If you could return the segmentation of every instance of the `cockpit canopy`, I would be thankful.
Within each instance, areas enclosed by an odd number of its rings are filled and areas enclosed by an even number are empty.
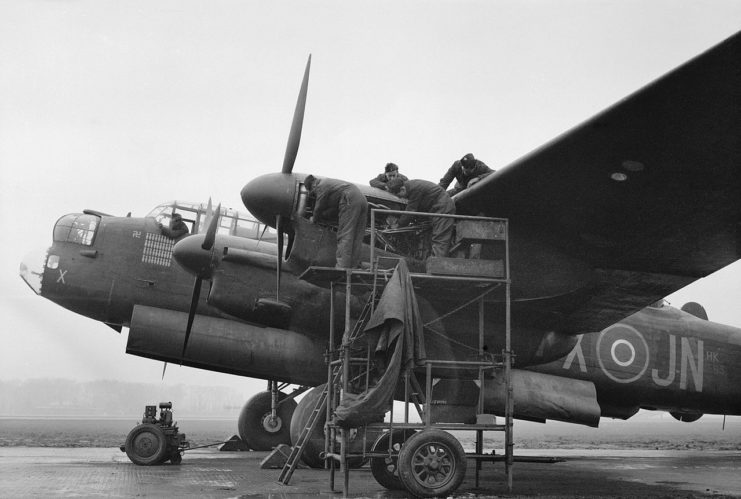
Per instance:
[[[69,242],[89,246],[93,244],[95,233],[100,220],[100,216],[89,214],[81,214],[78,213],[66,215],[60,218],[55,225],[53,235],[54,241],[65,242]]]
[[[228,208],[222,207],[218,230],[219,234],[239,236],[271,242],[278,240],[275,229],[269,227],[265,231],[265,225],[258,222],[249,214]],[[207,204],[179,201],[175,200],[157,206],[145,216],[154,218],[164,225],[168,225],[173,213],[179,213],[188,227],[191,234],[199,233],[206,230],[205,223],[207,211]]]
[[[83,213],[76,213],[64,215],[55,224],[53,234],[54,241],[72,243],[90,247],[94,243],[96,231],[100,225],[100,219],[104,214],[86,209]],[[278,239],[275,229],[265,226],[246,213],[228,208],[221,208],[221,216],[219,222],[218,233],[223,234],[262,240],[268,242],[274,242]],[[205,231],[205,222],[207,211],[207,205],[203,203],[196,203],[177,201],[172,201],[157,206],[146,215],[152,217],[164,225],[168,225],[173,214],[178,213],[182,216],[183,220],[189,227],[189,232],[193,234]]]

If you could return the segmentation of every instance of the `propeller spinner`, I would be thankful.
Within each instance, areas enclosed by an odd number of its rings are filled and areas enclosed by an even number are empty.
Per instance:
[[[200,297],[203,279],[211,278],[218,264],[218,259],[215,254],[214,248],[215,238],[221,212],[220,203],[213,214],[208,210],[207,219],[207,230],[204,236],[197,235],[186,237],[175,245],[173,249],[173,258],[184,268],[196,276],[194,282],[193,290],[183,346],[180,359],[184,357]]]

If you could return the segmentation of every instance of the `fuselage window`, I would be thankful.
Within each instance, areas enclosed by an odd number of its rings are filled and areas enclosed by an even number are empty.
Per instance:
[[[79,214],[70,214],[59,219],[54,228],[54,241],[70,242],[87,246],[92,245],[98,224],[99,217],[93,215]]]
[[[218,234],[228,235],[231,233],[231,229],[234,221],[233,217],[222,215],[219,221]]]
[[[260,232],[258,224],[252,221],[241,219],[237,220],[235,235],[242,237],[256,238],[260,236],[259,232]]]

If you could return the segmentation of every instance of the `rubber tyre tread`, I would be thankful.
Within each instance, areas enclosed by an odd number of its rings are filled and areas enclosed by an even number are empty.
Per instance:
[[[291,439],[290,428],[297,403],[292,399],[278,405],[277,415],[282,421],[281,428],[275,433],[270,433],[264,430],[262,420],[265,415],[270,412],[272,400],[270,391],[263,391],[256,394],[246,402],[241,411],[238,421],[238,431],[241,439],[252,449],[256,451],[269,451],[281,444],[290,445]],[[278,392],[278,400],[282,401],[287,397],[286,393]]]
[[[290,444],[295,446],[313,411],[315,406],[321,395],[325,385],[320,385],[313,388],[307,392],[297,406],[290,424]],[[324,424],[326,420],[326,412],[323,412],[319,417],[317,424],[307,443],[301,460],[308,466],[312,468],[324,468],[324,460],[320,457],[324,450]]]
[[[388,490],[404,490],[405,486],[401,481],[398,474],[398,454],[396,458],[392,458],[395,469],[395,472],[389,472],[387,458],[381,458],[375,457],[370,459],[370,465],[372,473],[377,482]],[[398,445],[400,449],[406,440],[416,433],[415,430],[407,429],[397,429],[389,432],[385,432],[377,438],[372,447],[372,452],[384,452],[388,451],[388,443],[389,435],[394,435],[391,437],[393,446]]]
[[[149,466],[161,464],[168,459],[167,452],[167,439],[165,433],[159,426],[148,423],[142,423],[133,428],[127,436],[125,443],[125,450],[127,455],[132,462],[138,465],[145,466]],[[149,433],[154,444],[154,450],[150,455],[144,456],[137,454],[135,444],[136,438],[145,433]]]
[[[467,461],[464,449],[458,440],[449,433],[436,429],[428,429],[419,432],[409,438],[402,447],[399,454],[398,463],[399,477],[407,491],[417,497],[424,497],[447,496],[453,493],[461,484],[465,478]],[[414,463],[414,458],[420,450],[433,444],[443,447],[452,463],[452,469],[445,481],[440,486],[430,487],[420,482],[416,477]]]

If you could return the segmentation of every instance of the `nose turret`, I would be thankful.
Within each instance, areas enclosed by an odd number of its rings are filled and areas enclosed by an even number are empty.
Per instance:
[[[20,276],[36,294],[41,295],[41,290],[44,270],[47,262],[48,254],[48,249],[36,250],[29,253],[24,257],[20,265]]]
[[[261,222],[274,228],[277,215],[287,218],[291,217],[297,205],[298,193],[298,184],[305,175],[288,173],[272,173],[260,176],[252,180],[244,186],[241,192],[241,196],[244,204],[251,213]]]

